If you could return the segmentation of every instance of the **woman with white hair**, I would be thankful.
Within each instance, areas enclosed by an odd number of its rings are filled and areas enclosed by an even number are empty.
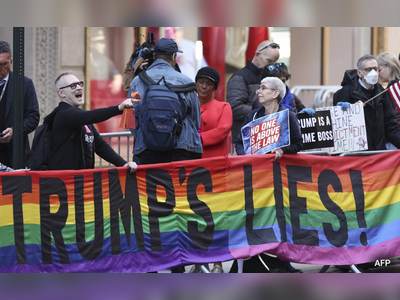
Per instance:
[[[265,77],[261,82],[259,89],[256,92],[261,107],[251,113],[249,121],[254,120],[267,115],[286,109],[286,108],[281,105],[281,101],[284,97],[286,93],[286,86],[278,77]],[[289,111],[290,142],[290,145],[281,149],[274,150],[276,159],[278,159],[285,153],[296,153],[302,149],[303,145],[300,129],[297,117],[293,112]]]
[[[256,93],[258,100],[261,105],[262,106],[255,110],[248,116],[248,122],[279,111],[288,109],[281,105],[281,101],[284,97],[286,92],[286,86],[278,77],[265,77],[261,82],[260,86]],[[278,258],[273,257],[266,254],[261,254],[257,257],[253,257],[247,260],[243,261],[243,273],[255,273],[268,272],[266,268],[262,265],[265,264],[268,266],[270,272],[277,273],[275,272],[284,273],[300,272],[300,271],[292,267],[289,262],[283,261]],[[279,159],[285,153],[296,153],[303,148],[301,133],[297,117],[295,113],[289,110],[290,145],[281,149],[275,149],[275,159]],[[236,272],[238,268],[237,262],[235,262],[232,267],[231,272]],[[263,264],[259,262],[262,260]]]

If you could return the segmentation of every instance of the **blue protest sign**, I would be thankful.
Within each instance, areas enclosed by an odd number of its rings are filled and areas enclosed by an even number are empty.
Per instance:
[[[242,138],[245,154],[265,154],[277,149],[290,145],[289,111],[287,109],[257,119],[250,122],[241,128]]]

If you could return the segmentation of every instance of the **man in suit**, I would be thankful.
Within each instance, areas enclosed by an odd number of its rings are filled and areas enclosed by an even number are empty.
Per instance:
[[[13,78],[13,74],[11,70],[12,59],[10,45],[4,41],[0,41],[0,162],[9,166],[12,164],[13,159],[12,155],[13,151],[13,143],[14,111],[13,99],[11,99],[11,89]],[[25,158],[24,162],[26,166],[26,161],[29,150],[28,134],[34,130],[38,126],[39,120],[39,112],[38,103],[34,86],[32,81],[30,78],[24,77],[23,108],[23,135],[25,154]]]

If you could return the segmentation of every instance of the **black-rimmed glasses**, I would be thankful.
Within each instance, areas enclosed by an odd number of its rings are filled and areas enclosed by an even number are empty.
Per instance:
[[[79,82],[72,83],[66,86],[58,88],[60,89],[71,88],[73,90],[75,90],[78,86],[82,88],[84,86],[84,82],[83,81],[79,81]]]

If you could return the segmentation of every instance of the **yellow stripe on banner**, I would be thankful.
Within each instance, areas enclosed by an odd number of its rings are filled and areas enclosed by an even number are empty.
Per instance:
[[[1,206],[0,207],[0,227],[3,226],[12,225],[14,224],[13,215],[13,206],[11,205],[3,205]]]
[[[205,203],[210,209],[212,213],[236,211],[244,210],[244,190],[229,192],[221,193],[210,193],[198,195],[199,200]],[[275,205],[275,202],[273,192],[273,188],[257,189],[253,191],[253,196],[254,208],[270,207]],[[174,209],[174,213],[189,214],[193,214],[193,212],[190,208],[188,201],[186,197],[176,197],[176,206]],[[143,213],[147,215],[149,210],[147,203],[147,198],[140,196],[142,214]],[[158,202],[163,202],[161,198]]]
[[[377,191],[369,192],[365,193],[365,210],[369,210],[381,208],[385,206],[392,205],[400,202],[400,187],[399,185],[393,186]],[[353,192],[343,192],[341,193],[328,193],[330,199],[338,205],[342,210],[347,211],[355,211],[355,200]],[[298,190],[297,193],[298,197],[306,198],[307,209],[311,210],[328,211],[322,203],[320,198],[318,192],[302,190]],[[283,188],[284,204],[285,207],[289,207],[289,193],[287,188]]]
[[[94,202],[92,201],[85,201],[84,204],[84,217],[85,223],[92,222],[94,222],[95,218]],[[74,225],[76,223],[75,218],[75,205],[70,203],[68,206],[68,215],[67,219],[66,224],[70,225]],[[110,207],[109,200],[110,199],[107,198],[103,199],[103,218],[104,220],[109,219],[110,213]]]

